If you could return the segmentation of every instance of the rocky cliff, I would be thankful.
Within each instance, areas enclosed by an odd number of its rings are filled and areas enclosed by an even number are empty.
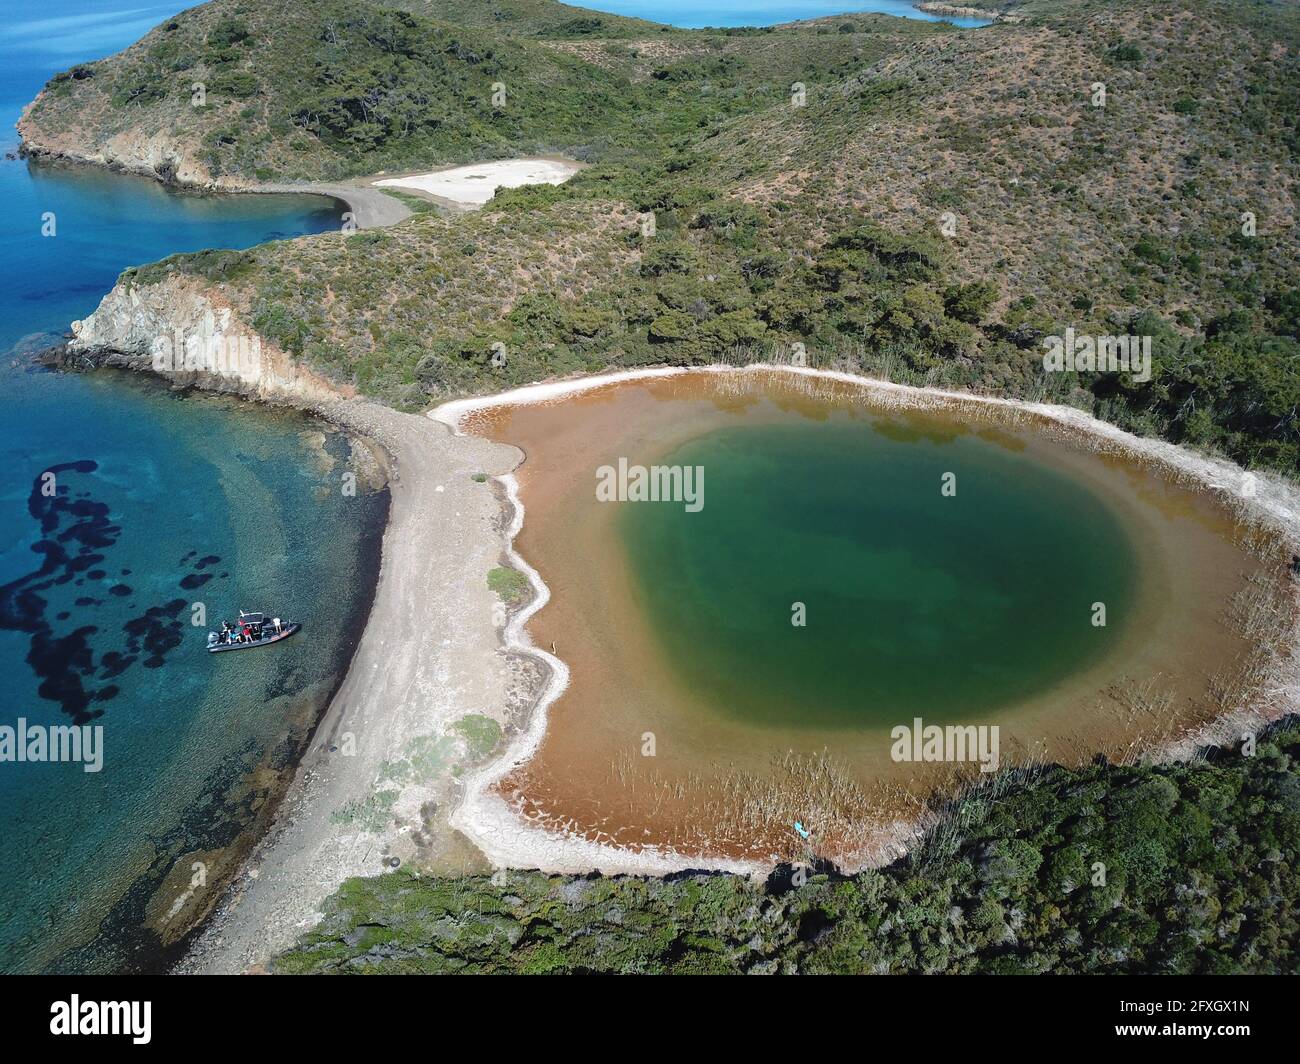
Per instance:
[[[46,128],[31,116],[46,99],[43,93],[26,107],[17,125],[24,155],[39,160],[59,160],[103,166],[112,170],[135,174],[159,180],[167,184],[211,190],[243,190],[254,186],[248,181],[234,176],[214,177],[204,163],[199,160],[199,145],[191,138],[177,137],[174,133],[161,131],[145,132],[130,127],[102,138],[88,137],[80,126],[64,129]]]
[[[337,384],[295,362],[289,354],[261,337],[217,289],[194,277],[174,276],[144,286],[127,277],[120,280],[88,318],[71,323],[74,336],[62,360],[73,365],[107,365],[154,372],[178,383],[311,408],[355,395],[353,387]]]

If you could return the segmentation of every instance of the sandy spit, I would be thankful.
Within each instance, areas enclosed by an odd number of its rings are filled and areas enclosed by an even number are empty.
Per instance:
[[[411,209],[399,200],[379,191],[363,181],[332,183],[317,182],[303,183],[274,183],[252,184],[238,191],[267,194],[306,194],[326,196],[342,202],[351,214],[358,229],[382,228],[399,223],[411,215]]]
[[[519,463],[519,450],[470,437],[457,437],[429,419],[354,399],[320,412],[381,446],[390,460],[391,510],[382,548],[381,570],[371,612],[348,673],[320,723],[269,833],[257,844],[211,920],[203,927],[177,971],[232,974],[261,966],[319,920],[321,903],[349,877],[379,874],[401,863],[434,861],[456,843],[442,812],[452,804],[446,778],[424,777],[393,783],[385,771],[410,756],[411,742],[446,733],[449,725],[468,713],[498,714],[508,700],[509,675],[491,619],[495,595],[487,588],[486,572],[499,561],[501,545],[500,506],[487,485],[473,481],[474,473],[504,474]],[[382,787],[401,791],[382,824],[338,815],[368,803]]]
[[[963,5],[959,3],[933,2],[926,0],[922,2],[914,2],[912,6],[917,9],[927,13],[942,16],[975,18],[995,22],[1002,21],[1015,24],[1021,20],[1015,16],[995,11],[989,11]]]
[[[522,387],[496,395],[451,401],[428,413],[463,437],[466,418],[480,410],[503,405],[552,402],[606,385],[693,372],[754,373],[780,372],[853,384],[876,399],[901,408],[920,408],[949,403],[983,404],[1043,417],[1066,430],[1083,433],[1114,449],[1159,464],[1167,473],[1186,478],[1237,501],[1246,515],[1282,533],[1294,545],[1300,545],[1300,487],[1271,473],[1251,475],[1231,461],[1194,452],[1164,441],[1138,437],[1074,408],[903,385],[843,372],[767,364],[742,367],[651,368],[567,379]],[[451,817],[451,824],[469,838],[497,867],[534,868],[553,873],[664,874],[689,868],[722,870],[751,875],[764,874],[771,866],[758,863],[703,859],[657,849],[634,851],[551,832],[525,821],[492,789],[495,783],[534,755],[546,730],[547,710],[568,685],[568,668],[555,656],[532,645],[524,625],[550,599],[549,587],[512,546],[525,520],[516,478],[510,473],[498,476],[513,507],[508,552],[511,564],[527,575],[535,594],[529,605],[510,619],[503,636],[508,650],[544,661],[550,674],[526,727],[517,734],[503,755],[466,776],[463,798]],[[1265,718],[1251,709],[1226,715],[1194,739],[1150,754],[1156,759],[1187,757],[1199,743],[1225,741],[1244,728],[1257,729]],[[1300,628],[1291,632],[1289,666],[1271,694],[1275,707],[1267,719],[1300,709]],[[899,823],[863,867],[879,865],[895,858],[918,836],[923,825]],[[1249,478],[1254,494],[1242,494]]]

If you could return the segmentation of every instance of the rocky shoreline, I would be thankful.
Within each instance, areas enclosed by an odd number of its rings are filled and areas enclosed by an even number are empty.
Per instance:
[[[381,228],[399,223],[412,213],[407,205],[370,184],[370,177],[338,182],[277,182],[259,183],[240,180],[215,180],[192,172],[181,166],[174,155],[166,154],[158,159],[90,155],[69,149],[43,146],[30,140],[31,130],[19,122],[21,139],[18,156],[41,165],[85,166],[110,172],[151,179],[177,191],[204,194],[289,194],[322,196],[340,202],[352,216],[357,229]]]
[[[1021,21],[1016,16],[972,7],[929,0],[921,0],[912,4],[917,9],[930,14],[943,15],[956,17],[986,19],[992,22],[1004,22],[1013,23]]]

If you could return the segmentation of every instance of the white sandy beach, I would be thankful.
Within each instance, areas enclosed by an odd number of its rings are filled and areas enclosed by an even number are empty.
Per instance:
[[[533,184],[561,185],[581,169],[581,164],[567,160],[537,158],[485,162],[442,169],[423,174],[377,179],[372,182],[376,186],[406,189],[422,193],[463,206],[479,207],[487,203],[499,188],[512,188]]]

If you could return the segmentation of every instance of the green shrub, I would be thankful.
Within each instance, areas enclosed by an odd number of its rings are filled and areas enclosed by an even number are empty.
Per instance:
[[[498,594],[507,605],[516,605],[525,599],[531,590],[527,576],[518,570],[504,567],[496,567],[489,571],[487,579],[489,588]]]

